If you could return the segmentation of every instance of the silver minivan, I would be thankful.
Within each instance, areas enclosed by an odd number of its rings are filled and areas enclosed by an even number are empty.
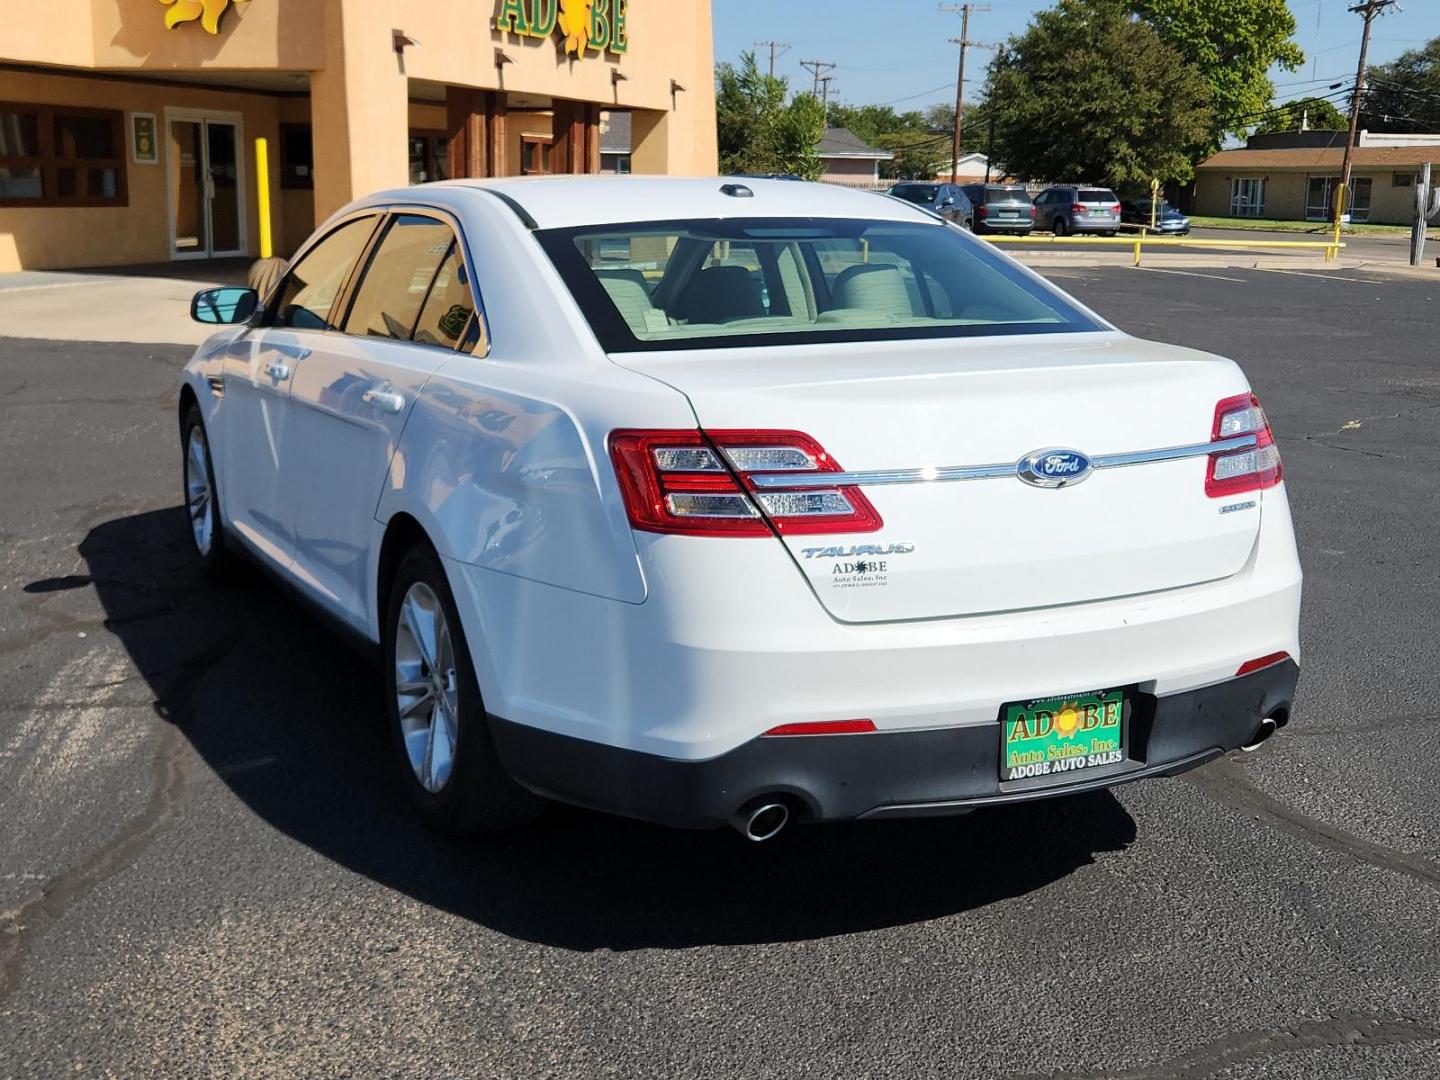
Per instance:
[[[1107,188],[1088,186],[1053,186],[1042,191],[1035,199],[1038,228],[1051,230],[1059,237],[1075,233],[1093,233],[1112,236],[1119,231],[1121,223],[1121,204],[1114,192]]]
[[[1013,184],[993,184],[976,183],[963,185],[961,189],[974,206],[974,231],[979,234],[990,233],[1028,234],[1035,224],[1035,212],[1025,186]]]

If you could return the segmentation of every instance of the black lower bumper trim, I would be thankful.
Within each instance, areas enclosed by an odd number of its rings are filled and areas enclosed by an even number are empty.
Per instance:
[[[1194,691],[1158,697],[1136,693],[1131,703],[1128,758],[1119,764],[1085,772],[1061,787],[999,781],[999,723],[956,728],[849,735],[758,738],[718,757],[699,762],[670,759],[568,737],[492,717],[492,733],[502,765],[518,782],[545,796],[591,808],[681,827],[714,827],[725,823],[743,806],[760,797],[786,796],[803,820],[831,820],[961,813],[981,807],[1109,787],[1152,776],[1178,774],[1253,741],[1265,717],[1288,719],[1299,672],[1292,660]]]

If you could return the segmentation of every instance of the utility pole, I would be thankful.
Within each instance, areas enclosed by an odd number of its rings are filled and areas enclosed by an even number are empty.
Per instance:
[[[962,30],[960,39],[950,39],[951,43],[956,44],[960,47],[956,97],[955,117],[952,138],[952,168],[950,172],[950,179],[953,184],[958,181],[958,161],[961,145],[963,124],[965,69],[966,54],[969,47],[981,45],[968,39],[968,24],[971,11],[984,12],[991,11],[988,6],[967,2],[960,4],[941,4],[940,11],[959,12],[962,18]]]
[[[769,48],[769,57],[768,74],[772,79],[775,75],[775,65],[777,56],[783,56],[790,48],[790,42],[765,41],[755,42],[756,48]]]
[[[807,70],[812,72],[814,79],[813,95],[818,99],[820,95],[820,84],[823,75],[837,67],[835,63],[817,60],[801,60],[800,65]]]
[[[822,111],[828,128],[828,98],[830,90],[830,84],[835,77],[831,75],[826,75],[820,79],[822,86]]]
[[[1365,87],[1368,48],[1373,20],[1384,11],[1396,4],[1398,0],[1362,0],[1349,8],[1350,12],[1362,15],[1364,23],[1358,66],[1351,106],[1348,136],[1344,152],[1341,177],[1342,188],[1348,195],[1350,188],[1354,145],[1357,138],[1362,97]],[[1345,207],[1338,205],[1335,211],[1338,218],[1343,216]]]

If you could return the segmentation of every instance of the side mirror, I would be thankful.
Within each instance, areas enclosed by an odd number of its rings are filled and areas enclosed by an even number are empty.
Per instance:
[[[190,309],[191,318],[198,323],[220,325],[246,322],[257,310],[259,299],[258,294],[254,289],[235,287],[221,287],[199,291],[192,299]]]

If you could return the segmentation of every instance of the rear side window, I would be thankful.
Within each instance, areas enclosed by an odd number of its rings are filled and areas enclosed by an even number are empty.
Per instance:
[[[537,234],[606,351],[680,349],[1082,331],[1102,328],[1063,297],[955,228],[936,222],[760,218],[642,223],[542,231]]]
[[[1117,201],[1113,192],[1107,189],[1081,189],[1079,201],[1086,203],[1113,203]]]
[[[335,328],[327,322],[336,296],[362,252],[374,229],[376,217],[367,215],[341,225],[310,249],[288,273],[277,291],[273,319],[275,325],[304,329],[325,330]]]
[[[452,243],[450,249],[437,274],[429,294],[419,314],[413,337],[416,342],[453,348],[460,342],[475,315],[475,305],[464,263],[456,245]]]
[[[904,200],[916,203],[925,203],[933,201],[940,190],[937,185],[918,185],[913,184],[899,186],[892,190],[892,194]]]
[[[453,233],[448,225],[429,217],[402,214],[394,217],[370,260],[353,300],[343,328],[349,334],[409,341],[441,265],[453,249]]]

